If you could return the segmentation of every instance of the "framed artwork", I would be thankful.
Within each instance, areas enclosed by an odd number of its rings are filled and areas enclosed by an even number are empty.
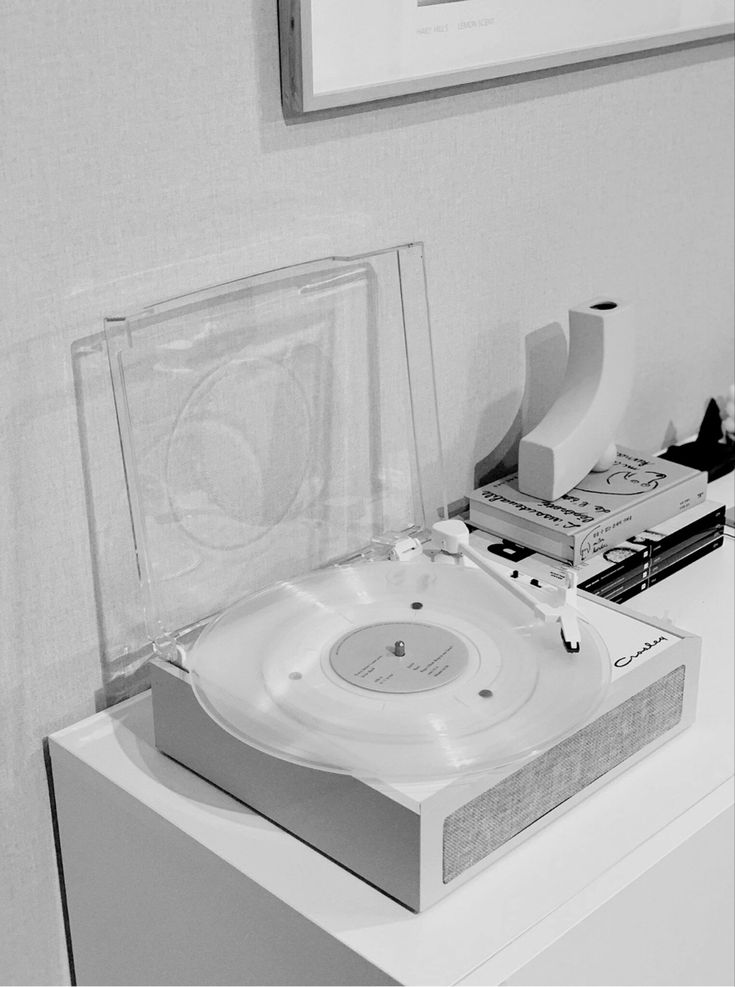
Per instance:
[[[279,0],[283,110],[291,116],[408,94],[466,84],[597,59],[731,35],[735,24],[735,0]]]

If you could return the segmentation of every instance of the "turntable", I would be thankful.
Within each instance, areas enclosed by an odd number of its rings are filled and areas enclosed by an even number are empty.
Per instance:
[[[105,324],[147,633],[152,645],[151,677],[156,743],[160,749],[414,911],[432,904],[693,722],[699,662],[699,639],[580,593],[571,574],[564,588],[530,584],[486,556],[461,521],[447,517],[422,247],[411,245],[356,258],[330,259],[249,278],[176,299]]]

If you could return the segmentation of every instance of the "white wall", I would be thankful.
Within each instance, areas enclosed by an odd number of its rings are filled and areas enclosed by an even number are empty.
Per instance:
[[[537,331],[564,318],[567,307],[601,291],[636,300],[640,313],[639,375],[621,438],[647,451],[696,428],[708,396],[723,394],[733,377],[732,298],[733,47],[723,43],[287,127],[279,107],[275,0],[6,0],[0,8],[2,235],[0,239],[0,427],[5,481],[0,489],[0,619],[0,982],[59,983],[67,976],[41,741],[46,734],[93,711],[103,683],[99,651],[137,634],[134,600],[125,589],[109,594],[119,559],[103,536],[90,547],[82,447],[91,491],[107,487],[90,525],[95,538],[123,518],[105,378],[96,377],[84,405],[92,436],[81,447],[78,408],[86,385],[72,343],[99,330],[103,315],[273,266],[336,252],[357,252],[421,238],[426,242],[441,403],[452,496],[467,492],[474,462],[499,445],[511,448],[522,419],[532,419],[552,392],[561,362],[558,330]],[[532,396],[523,397],[525,337],[533,341]],[[102,437],[112,445],[104,470],[89,450]],[[127,588],[131,557],[119,555],[120,586]],[[92,557],[107,573],[94,587]]]

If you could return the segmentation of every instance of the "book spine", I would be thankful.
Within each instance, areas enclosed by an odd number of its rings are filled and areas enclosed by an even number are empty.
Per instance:
[[[524,546],[561,561],[572,562],[573,546],[568,534],[543,528],[535,524],[531,526],[524,522],[515,521],[509,517],[499,517],[486,502],[471,500],[469,519],[472,524],[481,529]]]
[[[664,552],[653,566],[649,554],[645,551],[620,563],[612,563],[604,573],[600,573],[591,579],[579,581],[579,589],[618,603],[622,602],[643,591],[655,583],[722,545],[723,539],[723,526],[721,522],[705,532],[699,532]],[[561,564],[538,553],[526,553],[515,558],[489,551],[500,544],[492,541],[493,537],[478,530],[472,537],[473,544],[480,550],[488,550],[491,559],[549,586],[557,586],[563,582],[568,563]]]
[[[588,592],[608,598],[613,594],[622,586],[627,585],[633,582],[639,582],[647,580],[650,574],[650,566],[646,565],[622,572],[619,572],[612,575],[608,580],[599,582],[593,585],[587,585],[580,583],[578,588]]]
[[[672,487],[645,499],[641,503],[630,505],[626,510],[607,518],[590,531],[578,533],[572,536],[572,563],[578,565],[599,552],[612,547],[629,537],[696,505],[705,499],[707,487],[707,473],[699,472]]]
[[[649,576],[642,581],[631,584],[627,582],[615,589],[611,588],[609,592],[600,590],[595,594],[616,603],[623,603],[671,575],[692,564],[713,551],[721,547],[723,543],[723,534],[712,539],[708,539],[702,544],[663,567],[651,572]]]
[[[724,535],[720,532],[714,539],[705,540],[702,544],[693,547],[679,557],[673,559],[667,564],[652,571],[649,581],[650,587],[663,579],[698,560],[723,545]]]
[[[686,553],[697,549],[722,534],[723,526],[721,523],[706,530],[699,530],[690,535],[675,542],[669,540],[660,552],[646,557],[645,563],[637,565],[641,574],[641,578],[650,577],[659,569],[667,566],[671,560],[681,557]],[[617,585],[621,578],[629,578],[635,567],[629,566],[623,568],[624,564],[614,566],[590,580],[584,581],[580,579],[579,588],[591,592],[606,593],[607,589]]]
[[[677,527],[663,534],[657,530],[643,532],[633,541],[639,541],[650,546],[653,559],[665,552],[672,546],[679,545],[684,539],[708,533],[714,528],[723,526],[725,509],[723,504],[722,506],[699,518],[694,522]]]

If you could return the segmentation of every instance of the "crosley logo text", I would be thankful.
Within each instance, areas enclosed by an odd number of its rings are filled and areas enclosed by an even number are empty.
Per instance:
[[[625,667],[646,652],[660,643],[666,640],[666,636],[662,635],[652,641],[646,643],[635,653],[631,655],[618,658],[614,663],[615,667]]]

